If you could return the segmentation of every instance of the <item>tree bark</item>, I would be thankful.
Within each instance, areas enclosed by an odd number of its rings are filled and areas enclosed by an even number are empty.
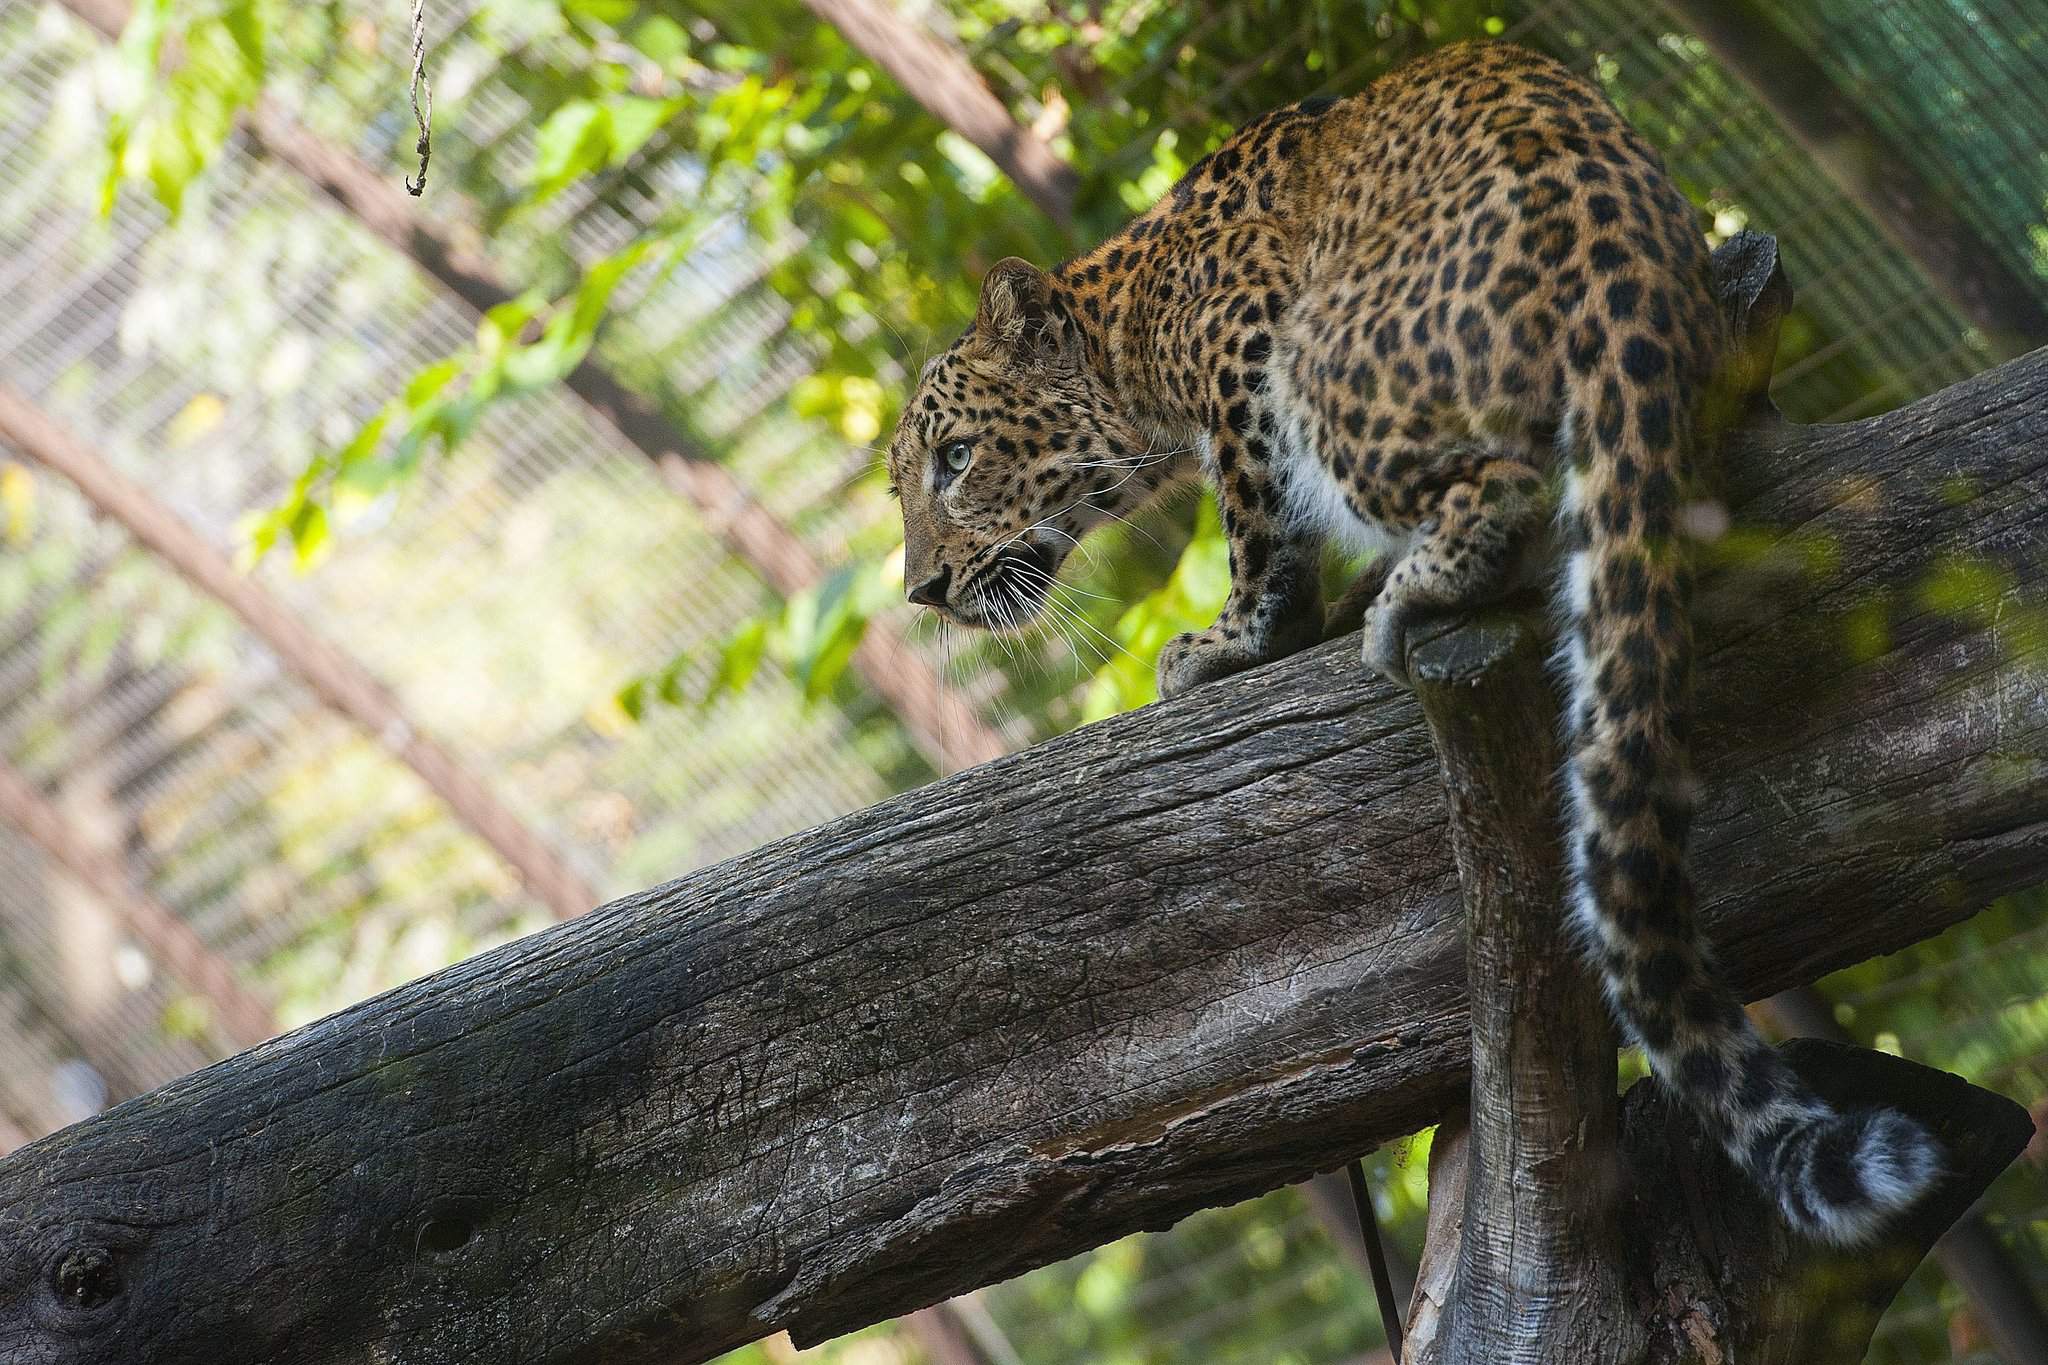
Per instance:
[[[1449,1198],[1463,1206],[1448,1297],[1439,1301],[1437,1329],[1417,1336],[1406,1359],[1414,1365],[1531,1365],[1565,1358],[1621,1362],[1640,1357],[1646,1333],[1628,1304],[1623,1238],[1613,1213],[1619,1190],[1616,1140],[1615,1035],[1592,975],[1568,939],[1555,777],[1561,765],[1556,701],[1545,681],[1543,645],[1516,616],[1503,614],[1459,626],[1410,648],[1410,668],[1439,759],[1449,804],[1449,831],[1464,897],[1467,978],[1473,1028],[1466,1173]]]
[[[1957,1219],[1932,1250],[1944,1273],[1969,1302],[1970,1313],[1990,1341],[2002,1365],[2048,1365],[2048,1317],[2027,1282],[1980,1213],[1974,1209]],[[1771,997],[1759,1007],[1781,1033],[1851,1044],[1855,1041],[1836,1019],[1830,1002],[1817,987],[1796,987]]]
[[[1817,1092],[1841,1109],[1887,1105],[1917,1117],[1941,1142],[1947,1165],[1943,1180],[1874,1245],[1844,1252],[1799,1240],[1663,1087],[1639,1082],[1625,1098],[1622,1113],[1623,1205],[1619,1214],[1634,1302],[1650,1329],[1648,1365],[1862,1365],[1878,1318],[1933,1243],[2023,1148],[2033,1127],[2023,1108],[1953,1076],[1873,1051],[1800,1039],[1784,1046],[1786,1058]]]
[[[1436,762],[1415,699],[1362,674],[1355,641],[1342,641],[1000,760],[458,964],[32,1145],[0,1163],[0,1356],[56,1365],[111,1358],[144,1339],[157,1365],[344,1361],[697,1362],[780,1327],[812,1342],[1151,1226],[1290,1182],[1436,1120],[1467,1091],[1468,1032],[1456,880]],[[1735,987],[1752,998],[1915,940],[2048,873],[2048,634],[2032,584],[2048,570],[2048,352],[1862,423],[1802,429],[1759,415],[1730,452],[1743,557],[1702,594],[1696,862],[1704,921]],[[1629,1188],[1672,1205],[1644,1216],[1715,1221],[1672,1187],[1713,1155],[1688,1149]],[[1996,1115],[1979,1126],[1992,1148],[2011,1135]],[[1901,1082],[1889,1073],[1859,1081],[1890,1098]],[[1654,1091],[1630,1104],[1655,1119]]]
[[[2033,1125],[2020,1106],[1948,1075],[1847,1046],[1787,1050],[1793,1065],[1842,1106],[1883,1104],[1912,1114],[1940,1136],[1948,1166],[1943,1185],[1874,1247],[1839,1253],[1796,1239],[1750,1181],[1653,1081],[1638,1082],[1617,1135],[1613,1027],[1565,932],[1553,800],[1528,801],[1557,769],[1555,710],[1532,633],[1511,617],[1461,626],[1410,651],[1410,665],[1437,747],[1450,801],[1450,832],[1465,893],[1468,977],[1474,1033],[1469,1105],[1432,1158],[1432,1214],[1406,1359],[1412,1365],[1508,1365],[1556,1361],[1671,1362],[1773,1361],[1788,1365],[1860,1365],[1881,1312],[1932,1244],[2025,1146]]]
[[[803,541],[652,401],[628,388],[593,357],[587,357],[565,378],[566,387],[653,464],[663,482],[698,508],[707,530],[781,596],[788,597],[823,581],[824,571]],[[513,298],[515,292],[489,260],[473,230],[459,232],[420,215],[416,204],[390,178],[300,126],[267,98],[259,98],[243,119],[253,149],[288,166],[364,227],[401,252],[479,314]],[[901,722],[913,743],[941,772],[972,766],[1005,752],[1008,746],[938,676],[891,623],[872,622],[851,662],[864,681]],[[132,12],[126,0],[63,0],[68,8],[107,37],[118,37]]]

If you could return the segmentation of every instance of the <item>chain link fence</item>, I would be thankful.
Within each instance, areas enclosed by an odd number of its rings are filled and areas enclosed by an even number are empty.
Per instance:
[[[926,772],[903,734],[873,702],[806,699],[801,683],[767,668],[709,711],[665,706],[631,722],[611,700],[621,683],[682,655],[684,692],[717,670],[717,645],[769,597],[615,430],[558,385],[491,408],[472,437],[396,494],[370,492],[305,572],[275,554],[253,570],[265,589],[390,684],[410,721],[444,741],[608,895],[650,884],[873,801]],[[548,912],[376,736],[343,721],[234,618],[93,512],[71,488],[0,444],[0,759],[26,777],[91,845],[273,998],[287,1026],[541,924]],[[0,374],[224,551],[320,451],[348,441],[389,394],[472,339],[475,315],[251,140],[238,136],[174,217],[134,192],[95,213],[103,164],[95,89],[114,77],[105,43],[61,5],[0,1]],[[1981,371],[1998,348],[1864,201],[1821,169],[1774,99],[1724,67],[1674,6],[1616,0],[1474,7],[1469,19],[1590,71],[1658,146],[1716,235],[1750,226],[1777,234],[1797,296],[1773,393],[1796,420],[1848,421]],[[961,1310],[992,1365],[1186,1361],[1329,1365],[1375,1358],[1380,1326],[1338,1226],[1301,1191],[1280,1191],[983,1291]],[[2048,13],[2023,0],[1783,1],[1762,12],[1864,112],[1899,162],[1970,227],[1987,260],[2048,295]],[[772,277],[794,248],[732,215],[671,270],[631,275],[599,353],[673,413],[829,566],[862,561],[890,543],[888,505],[858,484],[872,454],[842,448],[829,459],[789,399],[821,354]],[[209,1061],[226,1049],[210,1009],[63,867],[0,827],[0,1144],[33,1137]],[[1039,121],[1067,103],[1076,136],[1139,88],[1166,90],[1147,119],[1080,169],[1104,186],[1153,165],[1169,129],[1190,162],[1204,138],[1285,98],[1357,89],[1386,58],[1360,31],[1430,42],[1429,5],[1074,5],[1074,15],[1142,41],[1146,63],[1109,79],[1074,54],[1074,89],[1060,99],[1011,60],[1003,27],[962,25],[962,42],[1014,112]],[[508,47],[475,3],[435,7],[435,216],[471,231],[509,278],[555,289],[704,190],[699,169],[658,135],[628,165],[580,180],[533,212],[514,208],[540,123],[531,72],[588,60],[582,49],[544,36]],[[1956,1070],[2040,1111],[2048,1092],[2048,999],[2038,974],[2048,905],[2037,895],[2006,902],[1930,943],[1823,983],[1842,1023],[1865,1041]],[[382,168],[404,165],[414,131],[395,84],[409,41],[395,7],[329,6],[333,61],[279,71],[270,94],[306,126]],[[1993,1360],[1970,1306],[1930,1261],[1884,1324],[1873,1361]],[[2038,1297],[2048,1290],[2048,1191],[2037,1151],[1992,1189],[1982,1212]],[[1381,1212],[1411,1262],[1420,1236],[1422,1147],[1372,1159]],[[954,681],[1015,744],[1035,733],[995,659],[967,651]],[[854,1344],[880,1360],[919,1358],[916,1340],[885,1330]],[[911,337],[878,382],[896,386],[929,338]]]

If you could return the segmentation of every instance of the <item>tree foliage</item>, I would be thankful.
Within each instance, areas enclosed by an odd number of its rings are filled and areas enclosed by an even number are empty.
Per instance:
[[[787,600],[770,596],[707,651],[649,662],[632,681],[590,677],[592,714],[635,724],[735,693],[766,667],[788,671],[810,701],[863,710],[846,664],[871,619],[902,609],[898,534],[874,460],[921,359],[967,323],[983,269],[1006,254],[1052,262],[1083,247],[1149,203],[1245,117],[1310,93],[1353,91],[1402,58],[1447,39],[1509,32],[1524,8],[1475,0],[1162,4],[1149,0],[952,0],[936,13],[1001,97],[1082,174],[1074,224],[1051,223],[977,152],[795,0],[491,0],[429,43],[436,90],[435,177],[422,211],[471,225],[524,290],[394,392],[370,394],[337,430],[317,433],[270,510],[242,528],[249,559],[285,548],[311,566],[342,536],[375,534],[372,510],[406,494],[417,472],[592,356],[658,403],[677,426],[759,486],[827,490],[787,508],[787,516],[833,550],[828,576]],[[129,182],[173,213],[194,213],[211,190],[205,174],[244,109],[267,94],[333,139],[383,154],[395,182],[410,142],[399,13],[272,0],[144,0],[97,82],[105,127],[102,203]],[[996,703],[1040,735],[1153,699],[1151,657],[1172,632],[1207,623],[1228,587],[1216,522],[1205,501],[1186,498],[1105,537],[1101,553],[1077,556],[1044,638],[949,645],[962,675],[995,678]],[[1954,966],[2001,958],[2020,971],[2039,957],[1999,946],[2037,935],[2041,906],[2032,900],[1840,983],[1869,1001],[1852,1020],[1875,1036],[1940,1039],[1938,1062],[1990,1079],[2045,1050],[2037,987],[2005,982],[1993,1031],[1962,1027],[1984,986]],[[1754,208],[1701,152],[1730,138],[1718,115],[1737,94],[1695,41],[1662,31],[1646,42],[1660,68],[1577,35],[1579,56],[1671,161],[1713,233],[1750,225]],[[1092,1359],[1152,1361],[1167,1304],[1143,1299],[1145,1252],[1122,1244],[1032,1283],[1030,1313],[1064,1313],[1060,1349]],[[1853,319],[1807,305],[1787,321],[1780,367],[1829,376],[1831,390],[1905,397],[1915,379],[1849,344]],[[0,607],[70,578],[77,565],[0,555]],[[57,667],[89,666],[104,653],[84,612],[70,623],[60,599],[47,616]],[[18,466],[0,467],[0,534],[19,541],[40,507]],[[1926,589],[1937,609],[1985,599],[1961,565]],[[318,955],[299,959],[287,989],[319,1000],[334,965]],[[1396,1222],[1411,1229],[1421,1195],[1419,1165],[1394,1176]],[[1926,65],[1913,70],[1918,107],[1935,108],[1956,82]],[[1247,1331],[1284,1340],[1287,1314],[1276,1306]],[[1845,623],[1851,645],[1883,627],[1882,612]],[[1227,1236],[1258,1245],[1271,1208]],[[2013,223],[2043,232],[2016,191]],[[1371,1333],[1354,1322],[1340,1347],[1359,1350]],[[1973,126],[1964,139],[1980,161],[1989,135]],[[1796,225],[1754,223],[1787,233],[1798,279]],[[299,813],[311,822],[334,800],[331,791]],[[743,317],[745,345],[723,340]],[[35,556],[64,554],[40,536]],[[364,129],[361,109],[388,111]]]

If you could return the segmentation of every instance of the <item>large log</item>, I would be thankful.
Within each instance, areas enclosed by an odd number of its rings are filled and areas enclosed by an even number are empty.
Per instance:
[[[1306,1175],[1434,1120],[1465,1091],[1468,1030],[1454,872],[1435,760],[1415,702],[1361,670],[1346,641],[1011,756],[484,954],[165,1087],[0,1160],[0,1358],[12,1362],[698,1362],[779,1326],[812,1341]],[[1733,978],[1754,997],[1928,935],[2048,870],[2048,634],[2040,601],[2018,591],[2048,565],[2048,351],[1865,423],[1811,429],[1760,419],[1733,454],[1742,524],[1789,529],[1706,594],[1697,859],[1707,921]]]

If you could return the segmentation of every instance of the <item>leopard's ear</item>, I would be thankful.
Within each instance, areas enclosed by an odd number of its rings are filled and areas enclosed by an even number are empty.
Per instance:
[[[1022,258],[1010,257],[997,262],[984,277],[975,326],[977,334],[991,344],[1028,359],[1050,360],[1065,351],[1070,335],[1065,313],[1055,298],[1052,280],[1047,274]]]

